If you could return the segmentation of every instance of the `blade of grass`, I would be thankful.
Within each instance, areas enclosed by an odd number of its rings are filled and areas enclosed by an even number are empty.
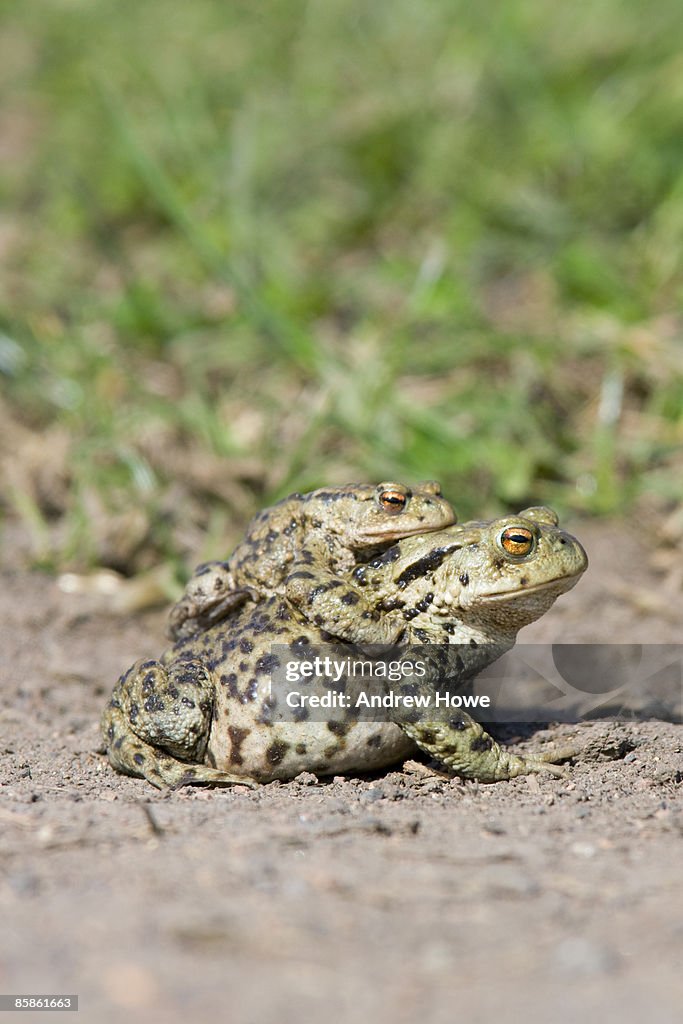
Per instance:
[[[243,276],[210,239],[197,221],[191,216],[169,177],[160,165],[139,142],[131,119],[119,92],[110,82],[98,77],[93,80],[104,109],[126,155],[160,210],[168,220],[184,237],[210,272],[234,288],[247,320],[253,328],[264,335],[299,365],[309,371],[317,365],[318,350],[312,337],[280,312],[262,301],[258,290],[250,285]]]

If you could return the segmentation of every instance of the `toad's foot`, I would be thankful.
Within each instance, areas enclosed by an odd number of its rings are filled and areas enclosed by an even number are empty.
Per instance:
[[[252,588],[240,588],[229,592],[213,603],[208,603],[199,610],[194,599],[182,598],[170,612],[165,635],[175,641],[189,639],[205,631],[227,618],[240,608],[248,600],[257,600],[258,596]]]
[[[174,661],[166,668],[157,661],[138,661],[119,681],[103,716],[102,725],[108,756],[113,766],[124,773],[145,778],[159,788],[173,787],[198,782],[233,784],[249,784],[248,780],[219,771],[202,763],[208,740],[213,710],[214,682],[211,673],[202,662],[196,659],[187,658]]]
[[[549,751],[534,757],[520,757],[505,750],[475,721],[464,712],[446,722],[399,723],[401,727],[420,747],[459,776],[483,782],[494,782],[507,780],[526,774],[547,772],[559,776],[566,776],[566,770],[552,762],[573,756],[575,750]]]
[[[184,763],[141,740],[133,733],[120,708],[110,705],[105,710],[102,721],[102,729],[106,739],[108,758],[113,767],[121,773],[143,778],[160,790],[176,789],[186,785],[209,783],[216,785],[244,785],[252,788],[256,784],[247,778],[234,776],[205,765]]]
[[[197,567],[193,576],[188,582],[184,594],[170,612],[166,630],[168,637],[176,641],[192,637],[228,617],[248,599],[258,600],[258,595],[251,587],[238,587],[229,568],[229,563],[221,562],[209,562]]]

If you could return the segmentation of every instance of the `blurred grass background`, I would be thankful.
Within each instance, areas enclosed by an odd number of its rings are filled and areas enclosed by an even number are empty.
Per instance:
[[[481,5],[455,0],[260,0],[259,4],[213,0],[37,0],[2,4],[0,150],[0,506],[7,522],[23,521],[30,559],[47,567],[107,565],[131,575],[156,563],[225,555],[252,511],[293,490],[351,480],[438,478],[463,519],[539,502],[600,515],[672,507],[683,490],[683,8],[678,1],[601,0],[564,6],[536,0]]]

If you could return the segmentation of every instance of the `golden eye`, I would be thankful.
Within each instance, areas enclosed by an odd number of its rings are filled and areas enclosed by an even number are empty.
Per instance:
[[[507,553],[519,557],[528,555],[532,549],[534,541],[534,534],[529,530],[520,526],[511,526],[502,531],[500,538],[500,544]]]
[[[407,503],[407,494],[397,490],[387,489],[380,492],[378,496],[378,500],[381,508],[390,514],[397,514],[404,510]]]

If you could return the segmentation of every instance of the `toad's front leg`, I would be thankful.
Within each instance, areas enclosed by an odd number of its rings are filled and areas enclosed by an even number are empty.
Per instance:
[[[392,645],[403,642],[409,628],[402,612],[397,610],[380,613],[369,603],[364,593],[348,581],[335,576],[332,572],[317,567],[313,569],[304,563],[295,563],[286,581],[286,595],[288,600],[312,623],[336,637],[355,644],[366,645]]]
[[[534,757],[520,757],[505,750],[473,719],[463,711],[447,721],[421,722],[415,723],[399,722],[400,727],[424,750],[459,776],[483,782],[494,782],[507,780],[526,774],[546,772],[561,776],[566,774],[564,769],[550,762],[571,756],[571,752],[549,753]]]
[[[145,778],[159,789],[195,783],[235,784],[251,785],[249,780],[222,772],[202,763],[208,742],[214,706],[214,681],[210,672],[202,662],[196,659],[177,659],[166,668],[159,661],[138,661],[118,682],[102,717],[102,729],[110,762],[119,772]]]

